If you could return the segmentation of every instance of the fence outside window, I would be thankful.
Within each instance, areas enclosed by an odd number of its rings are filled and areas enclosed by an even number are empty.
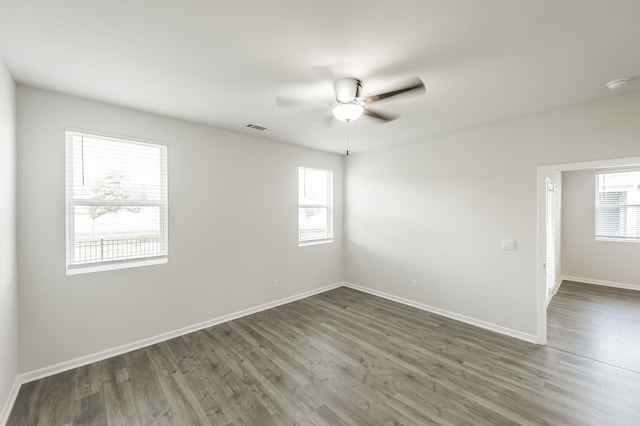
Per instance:
[[[147,237],[143,238],[111,239],[104,239],[75,242],[75,264],[93,263],[98,262],[124,260],[122,259],[153,257],[164,254],[159,237]]]

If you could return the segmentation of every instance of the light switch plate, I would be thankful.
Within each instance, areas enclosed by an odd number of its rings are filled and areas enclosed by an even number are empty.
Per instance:
[[[515,250],[516,248],[516,241],[512,239],[502,239],[501,242],[501,248],[504,250]]]

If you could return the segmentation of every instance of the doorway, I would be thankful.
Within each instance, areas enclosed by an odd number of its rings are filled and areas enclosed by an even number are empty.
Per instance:
[[[547,306],[562,277],[560,248],[562,244],[559,229],[561,221],[561,173],[567,171],[590,170],[640,166],[640,157],[630,157],[617,159],[592,161],[542,166],[537,168],[537,266],[537,290],[536,294],[537,316],[537,328],[538,344],[547,345]],[[549,196],[548,183],[549,179],[557,185],[557,193],[552,194],[555,214],[548,212],[547,200]],[[552,276],[556,277],[554,287],[549,294],[550,283],[554,281]],[[548,260],[547,253],[552,257],[552,264],[547,265]],[[553,269],[552,273],[548,269]]]

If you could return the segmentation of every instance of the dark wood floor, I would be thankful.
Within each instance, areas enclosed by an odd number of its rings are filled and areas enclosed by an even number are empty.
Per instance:
[[[429,425],[540,424],[563,425],[640,425],[640,374],[552,348],[527,343],[346,288],[341,288],[24,385],[21,389],[9,420],[9,425],[143,425],[255,425],[284,424]]]
[[[628,290],[564,281],[548,307],[548,346],[640,373],[640,292]]]

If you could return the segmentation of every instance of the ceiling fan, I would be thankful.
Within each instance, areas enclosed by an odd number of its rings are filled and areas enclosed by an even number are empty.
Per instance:
[[[358,119],[363,115],[385,122],[393,120],[398,116],[376,112],[368,108],[373,103],[399,95],[411,92],[416,93],[425,92],[425,87],[421,79],[416,76],[403,86],[390,91],[365,97],[361,97],[362,87],[362,83],[359,79],[351,77],[343,77],[334,81],[335,102],[331,102],[333,116],[338,120],[349,123]],[[303,105],[327,105],[325,103],[296,99],[277,97],[276,102],[278,106],[285,107]]]

